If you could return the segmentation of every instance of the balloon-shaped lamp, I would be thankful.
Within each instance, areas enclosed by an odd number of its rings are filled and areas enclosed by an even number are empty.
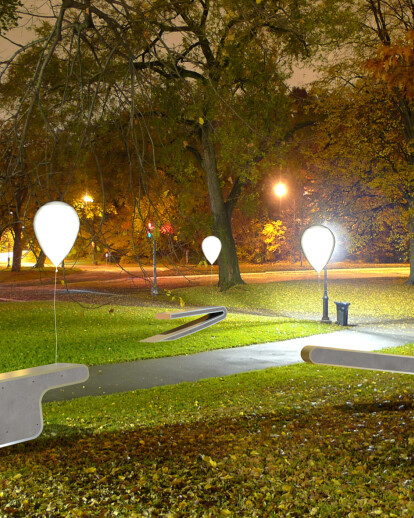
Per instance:
[[[203,240],[202,245],[202,250],[206,258],[210,262],[211,266],[218,258],[221,251],[222,245],[220,239],[215,236],[208,236]]]
[[[330,229],[323,225],[314,225],[304,230],[301,239],[301,243],[302,249],[308,261],[318,274],[324,269],[324,284],[323,307],[323,315],[321,321],[327,323],[331,322],[328,315],[329,307],[329,302],[327,286],[327,270],[326,266],[330,259],[334,250],[335,244],[335,237]]]
[[[72,206],[60,201],[53,201],[46,204],[39,208],[34,218],[33,224],[36,237],[41,248],[53,265],[57,268],[69,253],[74,244],[78,234],[80,225],[78,214]]]
[[[316,271],[319,274],[328,263],[332,255],[335,245],[335,238],[331,230],[325,226],[321,225],[314,225],[308,228],[302,233],[301,242],[302,249],[309,263]]]

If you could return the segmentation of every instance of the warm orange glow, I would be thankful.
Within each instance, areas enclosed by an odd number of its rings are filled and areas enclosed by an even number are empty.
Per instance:
[[[284,184],[280,182],[274,187],[274,191],[277,196],[281,197],[285,195],[287,191],[285,184]]]
[[[92,197],[87,194],[83,197],[83,200],[85,203],[92,202],[94,201]]]

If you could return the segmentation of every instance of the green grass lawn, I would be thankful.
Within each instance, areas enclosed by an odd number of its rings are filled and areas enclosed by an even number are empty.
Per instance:
[[[85,309],[74,303],[57,302],[58,353],[58,362],[79,362],[91,365],[193,353],[215,349],[232,347],[270,341],[282,340],[336,330],[338,326],[327,326],[316,322],[302,321],[281,318],[231,314],[222,322],[203,331],[175,341],[155,343],[139,343],[142,339],[173,328],[188,320],[178,321],[155,320],[155,313],[163,311],[162,308],[146,308],[122,306],[105,306],[93,309]],[[2,372],[55,362],[55,346],[53,302],[38,301],[19,303],[0,303],[0,326],[2,333],[0,344],[0,371]]]
[[[225,292],[220,292],[217,288],[209,287],[196,287],[173,290],[173,294],[177,297],[181,297],[187,305],[195,305],[210,304],[213,299],[215,304],[234,308],[270,311],[280,315],[286,315],[298,318],[321,318],[322,310],[323,281],[322,277],[313,281],[288,281],[263,284],[252,284],[234,287]],[[382,320],[393,320],[414,318],[414,286],[406,285],[403,279],[376,279],[357,279],[329,280],[329,308],[331,318],[336,319],[336,310],[335,301],[352,303],[349,309],[350,323],[357,323]]]
[[[300,364],[221,378],[95,398],[86,398],[44,405],[45,432],[39,439],[0,450],[0,516],[35,517],[45,516],[62,517],[228,517],[241,518],[286,517],[410,517],[414,515],[413,491],[414,483],[414,415],[413,380],[411,376],[369,371],[322,367]],[[400,354],[414,354],[412,345],[393,350]]]

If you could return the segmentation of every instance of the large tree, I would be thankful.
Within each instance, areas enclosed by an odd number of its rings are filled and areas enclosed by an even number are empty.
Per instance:
[[[195,0],[119,1],[64,0],[57,11],[54,25],[44,24],[29,51],[37,50],[37,57],[19,101],[11,109],[17,149],[6,172],[10,179],[18,175],[35,176],[37,193],[43,194],[45,181],[53,179],[53,171],[41,175],[33,168],[29,172],[26,158],[26,143],[33,121],[43,120],[48,143],[44,164],[51,170],[62,135],[69,136],[68,142],[79,145],[74,153],[72,167],[67,164],[64,172],[68,183],[81,162],[82,148],[96,157],[93,128],[108,114],[127,113],[127,126],[125,130],[126,153],[132,190],[151,197],[149,177],[158,171],[157,157],[161,155],[166,171],[180,176],[178,157],[191,156],[205,177],[211,211],[213,228],[223,245],[220,261],[220,286],[224,289],[241,281],[231,224],[232,212],[246,185],[253,183],[263,170],[258,165],[270,150],[278,146],[290,132],[288,90],[284,82],[291,70],[292,60],[310,56],[324,37],[325,29],[337,37],[342,36],[347,13],[346,2],[329,1],[316,3],[306,0]],[[5,66],[5,71],[12,76],[15,62],[28,52],[23,46]],[[62,200],[67,192],[64,183],[52,189]]]
[[[314,91],[323,121],[319,124],[318,141],[313,150],[314,161],[324,170],[331,182],[342,187],[342,194],[338,199],[339,205],[354,213],[359,221],[354,225],[361,230],[375,228],[374,219],[378,223],[376,228],[381,228],[383,219],[399,215],[401,225],[406,227],[409,240],[410,275],[408,283],[414,284],[414,99],[412,83],[414,59],[414,8],[411,0],[361,0],[354,5],[358,16],[358,36],[350,43],[347,51],[340,55],[337,62],[325,69],[325,82]]]
[[[152,90],[153,113],[158,119],[158,135],[164,135],[162,143],[171,156],[171,144],[177,144],[174,154],[175,161],[169,161],[171,168],[179,175],[181,153],[177,147],[192,155],[205,177],[208,190],[214,232],[221,240],[219,285],[225,289],[241,281],[231,223],[233,211],[245,187],[256,182],[264,167],[261,163],[266,155],[283,141],[290,130],[290,100],[285,82],[290,71],[291,59],[308,56],[323,31],[316,25],[318,7],[303,1],[294,3],[281,1],[256,2],[222,1],[211,2],[199,0],[190,2],[165,1],[161,12],[157,3],[148,16],[149,24],[145,33],[148,44],[142,53],[135,56],[132,67],[157,81]],[[324,6],[324,14],[334,26],[338,18]]]
[[[18,11],[19,8],[23,6],[20,0],[2,0],[0,7],[0,34],[4,34],[12,28],[16,26],[20,17]]]

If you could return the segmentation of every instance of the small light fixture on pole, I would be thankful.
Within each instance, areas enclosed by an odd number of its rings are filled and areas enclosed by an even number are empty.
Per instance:
[[[92,202],[94,201],[92,197],[87,194],[85,194],[84,198],[83,196],[83,201],[86,203]]]
[[[279,183],[274,186],[274,192],[280,199],[287,193],[287,189],[285,184],[280,181]]]
[[[148,239],[153,239],[153,285],[151,288],[151,295],[158,295],[159,293],[157,283],[157,270],[156,241],[156,237],[158,237],[159,231],[158,232],[154,224],[150,220],[147,224],[147,235]]]
[[[9,268],[11,264],[10,249],[10,231],[9,229],[7,238],[8,250],[8,257],[7,268]],[[13,211],[9,211],[9,213],[12,217],[14,215]]]
[[[286,195],[287,191],[286,185],[280,180],[279,179],[279,183],[274,186],[273,190],[276,196],[277,195],[279,198],[279,211],[281,211],[281,203],[282,197]]]
[[[328,305],[329,301],[327,289],[327,265],[331,257],[335,247],[335,237],[331,230],[325,226],[321,225],[314,225],[309,227],[302,233],[301,240],[301,247],[308,261],[318,274],[324,269],[324,284],[323,307],[323,311],[322,322],[329,323],[331,322],[328,313]]]
[[[11,267],[10,266],[10,236],[8,236],[7,239],[8,252],[7,259],[7,268]]]
[[[92,264],[95,265],[97,264],[95,256],[95,249],[96,245],[94,241],[92,239],[91,244]],[[90,195],[86,194],[83,196],[83,200],[86,205],[89,203],[93,203],[95,201],[94,200]]]

